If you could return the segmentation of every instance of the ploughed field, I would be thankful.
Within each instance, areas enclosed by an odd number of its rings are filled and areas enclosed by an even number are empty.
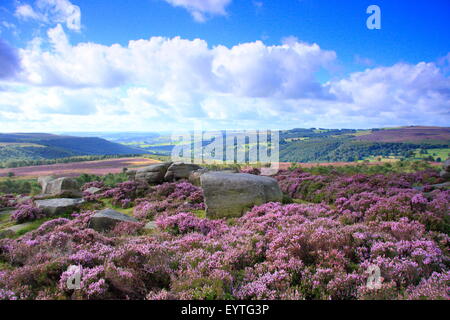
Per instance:
[[[100,182],[89,183],[82,189],[97,188],[102,190],[96,194],[84,193],[84,205],[79,212],[47,218],[30,202],[19,204],[13,196],[0,198],[0,207],[14,207],[8,224],[30,221],[26,232],[0,241],[0,299],[320,299],[449,299],[450,263],[449,211],[450,207],[450,191],[439,185],[445,181],[434,168],[411,173],[357,174],[334,173],[315,175],[300,169],[280,171],[275,177],[284,195],[284,202],[262,204],[249,209],[242,217],[213,220],[205,216],[203,189],[186,181],[169,182],[154,186],[132,180],[108,188]],[[134,218],[138,222],[124,222],[105,232],[96,231],[89,225],[95,211],[106,207],[112,208]],[[82,266],[81,288],[68,288],[67,283],[74,271],[69,266]],[[380,276],[372,287],[367,285],[372,268],[380,268]],[[246,168],[245,173],[259,174],[258,170]]]
[[[143,158],[120,158],[118,159],[113,159],[94,161],[79,162],[59,164],[24,167],[4,169],[0,169],[0,177],[6,177],[10,172],[14,173],[14,176],[28,178],[49,175],[71,177],[78,176],[83,173],[89,174],[102,175],[110,173],[120,173],[124,167],[140,167],[159,162],[160,161]]]

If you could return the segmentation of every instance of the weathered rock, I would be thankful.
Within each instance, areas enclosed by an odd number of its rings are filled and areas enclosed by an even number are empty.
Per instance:
[[[165,174],[172,163],[170,162],[166,162],[168,163],[160,163],[151,165],[137,170],[135,176],[135,180],[142,181],[144,181],[151,184],[159,183],[163,182]]]
[[[91,187],[85,190],[84,191],[84,192],[94,195],[99,193],[103,190],[100,188],[95,187]]]
[[[84,199],[61,198],[59,199],[36,200],[35,203],[36,207],[42,210],[46,215],[51,216],[68,213],[70,213],[80,207],[80,205],[84,203]]]
[[[208,169],[203,169],[205,168],[201,169],[191,172],[188,179],[190,182],[191,183],[196,186],[201,186],[200,176],[209,171]]]
[[[56,179],[56,177],[52,176],[40,176],[42,177],[38,177],[38,184],[41,186],[42,190],[42,194],[46,194],[47,192],[47,186],[49,182]]]
[[[254,206],[263,204],[269,202],[282,202],[283,195],[276,180],[272,178],[240,173],[208,172],[200,176],[201,183],[204,193],[207,217],[218,218],[239,217]]]
[[[18,232],[26,228],[31,225],[31,221],[26,223],[16,225],[0,230],[0,239],[5,238],[9,238],[15,236],[17,232]]]
[[[164,177],[165,181],[174,181],[182,179],[188,179],[191,173],[202,168],[199,165],[195,164],[184,163],[180,162],[178,162],[171,164],[171,165],[168,169]]]
[[[427,186],[432,189],[450,189],[450,182],[446,182],[445,183],[430,185],[431,186]]]
[[[40,177],[37,181],[41,184],[42,190],[42,196],[64,197],[67,198],[80,198],[82,195],[79,184],[75,179],[64,177],[55,179],[51,177]]]
[[[108,231],[114,228],[116,224],[123,222],[139,222],[135,218],[131,217],[119,212],[108,208],[103,210],[99,211],[92,216],[89,223],[89,227],[97,231],[101,232]]]

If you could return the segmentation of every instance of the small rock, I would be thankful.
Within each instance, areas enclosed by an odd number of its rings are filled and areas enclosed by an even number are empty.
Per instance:
[[[99,193],[103,190],[100,188],[95,187],[91,187],[85,190],[84,191],[84,192],[94,195]]]
[[[55,199],[39,200],[35,201],[36,207],[42,210],[46,215],[51,216],[68,213],[71,213],[71,211],[75,210],[85,201],[82,199],[61,198],[59,199]]]
[[[99,211],[92,216],[89,223],[89,227],[99,232],[109,231],[115,227],[115,225],[121,222],[139,222],[135,218],[131,217],[119,212],[108,208],[103,210]]]

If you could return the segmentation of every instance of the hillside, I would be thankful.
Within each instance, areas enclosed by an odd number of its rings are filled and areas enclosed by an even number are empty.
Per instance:
[[[310,162],[323,161],[328,162],[370,160],[385,158],[424,159],[435,161],[442,161],[449,157],[450,151],[450,128],[432,127],[419,127],[387,128],[366,130],[346,129],[341,130],[331,129],[296,129],[281,132],[280,161]]]
[[[383,128],[365,129],[336,129],[314,128],[298,128],[280,131],[280,161],[285,162],[343,162],[363,160],[377,161],[381,158],[394,159],[402,158],[407,159],[423,159],[436,161],[448,159],[450,152],[450,128],[417,126],[415,127]],[[124,139],[118,139],[117,135],[114,140],[128,146],[139,147],[152,154],[170,155],[174,145],[171,141],[170,135],[138,134],[132,135],[124,133]],[[109,140],[110,134],[101,136]]]
[[[117,155],[140,154],[146,153],[143,150],[135,147],[126,146],[95,137],[80,137],[56,135],[39,133],[16,133],[12,134],[0,134],[0,162],[16,160],[26,160],[53,159],[80,156],[103,155]]]
[[[364,135],[357,137],[357,140],[365,141],[380,142],[411,142],[418,143],[429,142],[450,141],[450,128],[415,126],[417,127],[406,127],[389,129],[385,129],[373,130],[370,134]]]

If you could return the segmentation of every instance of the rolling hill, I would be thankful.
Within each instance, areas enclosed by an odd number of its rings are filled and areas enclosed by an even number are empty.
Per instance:
[[[450,149],[450,128],[443,127],[410,126],[412,127],[359,129],[298,128],[280,131],[280,162],[347,162],[363,160],[394,159],[411,159],[444,160],[449,157]],[[130,135],[124,134],[124,137],[114,141],[130,146],[140,147],[150,153],[165,155],[170,155],[174,145],[171,141],[170,135],[162,134],[158,136],[152,135]],[[109,140],[106,135],[101,136]]]
[[[39,133],[9,133],[7,134],[0,134],[0,162],[4,162],[14,160],[27,160],[54,159],[78,156],[111,155],[119,155],[142,154],[146,152],[139,148],[127,146],[108,141],[104,139],[95,137],[83,137],[67,136]]]

